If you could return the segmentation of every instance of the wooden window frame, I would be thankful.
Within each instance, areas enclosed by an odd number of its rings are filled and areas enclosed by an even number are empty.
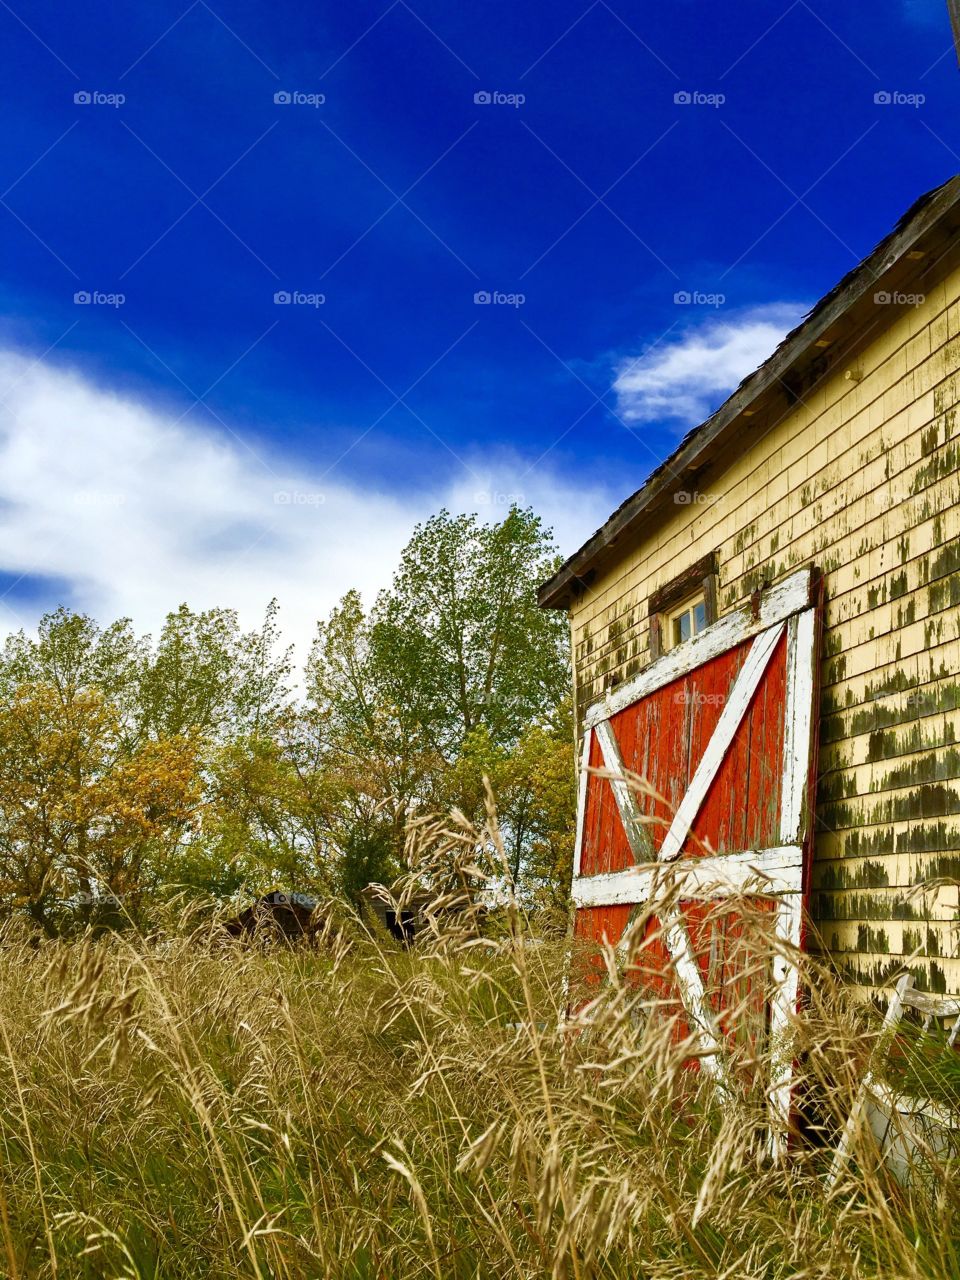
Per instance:
[[[680,574],[650,595],[648,607],[651,659],[657,659],[671,646],[665,645],[665,628],[669,615],[689,597],[702,593],[706,609],[706,623],[708,627],[717,620],[717,553],[714,551],[696,561]]]

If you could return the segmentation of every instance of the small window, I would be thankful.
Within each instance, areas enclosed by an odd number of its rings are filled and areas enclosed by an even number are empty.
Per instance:
[[[678,609],[670,612],[665,638],[667,642],[664,648],[672,648],[704,630],[707,625],[707,606],[705,596],[701,593],[687,601]]]
[[[653,592],[649,598],[650,650],[652,659],[703,632],[717,617],[717,558],[715,552],[695,562],[675,578]]]

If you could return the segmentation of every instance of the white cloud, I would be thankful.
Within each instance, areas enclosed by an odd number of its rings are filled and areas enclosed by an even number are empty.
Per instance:
[[[316,623],[351,586],[360,588],[368,600],[388,581],[415,523],[444,505],[454,510],[478,510],[485,519],[502,518],[512,493],[541,513],[566,553],[579,544],[605,517],[618,496],[572,484],[539,467],[524,475],[524,464],[509,455],[486,461],[427,494],[404,493],[400,476],[394,493],[328,477],[299,461],[187,423],[135,399],[99,387],[79,373],[0,350],[0,572],[52,581],[48,608],[66,588],[70,604],[104,621],[130,615],[139,629],[156,631],[166,612],[185,600],[197,609],[221,604],[236,608],[245,627],[257,625],[270,598],[280,600],[282,629],[302,657]],[[34,627],[36,614],[25,614],[14,587],[0,603],[0,631]]]
[[[788,331],[797,324],[807,307],[796,303],[772,303],[725,315],[713,314],[676,337],[656,344],[638,357],[619,362],[613,387],[618,396],[618,409],[624,420],[637,422],[670,421],[693,426],[707,417],[737,385],[769,356]]]

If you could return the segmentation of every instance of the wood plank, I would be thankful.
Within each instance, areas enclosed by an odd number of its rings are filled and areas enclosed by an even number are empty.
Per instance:
[[[657,887],[680,882],[683,893],[693,897],[708,894],[718,897],[747,893],[763,896],[779,894],[800,894],[804,850],[799,846],[780,846],[769,849],[679,860],[670,863],[641,866],[623,871],[593,876],[580,876],[573,882],[572,895],[576,907],[585,907],[643,903]]]
[[[583,842],[581,853],[581,874],[595,874],[622,870],[635,864],[636,858],[629,843],[612,789],[598,775],[598,771],[606,769],[599,740],[593,732],[589,760],[590,779],[588,780]]]
[[[903,1093],[891,1087],[881,1080],[873,1080],[870,1092],[883,1106],[904,1116],[921,1116],[929,1119],[947,1130],[956,1131],[958,1120],[958,1114],[956,1110],[933,1100]]]
[[[717,553],[713,551],[696,561],[681,573],[661,587],[651,592],[648,604],[649,615],[665,612],[699,588],[704,588],[704,580],[717,573]],[[716,621],[715,615],[708,615],[708,621]]]
[[[659,913],[665,943],[672,960],[683,1006],[694,1024],[691,1029],[700,1046],[700,1067],[717,1081],[726,1093],[728,1089],[728,1075],[721,1053],[721,1039],[708,1003],[702,978],[690,938],[678,903],[674,902]]]
[[[903,1004],[936,1019],[960,1016],[960,999],[946,997],[942,998],[930,995],[912,988],[907,988],[901,996]]]
[[[768,1148],[773,1159],[780,1159],[786,1154],[792,1098],[794,1065],[794,1049],[789,1037],[790,1023],[796,1012],[799,992],[799,969],[792,956],[800,951],[802,940],[802,896],[799,891],[781,896],[777,909],[777,937],[785,946],[773,959],[773,994],[770,1006],[770,1030],[772,1057],[769,1099],[770,1127]]]
[[[827,1185],[831,1190],[838,1180],[849,1151],[869,1094],[875,1086],[877,1072],[872,1065],[865,1074],[840,1139],[827,1179]],[[897,1025],[901,1019],[905,996],[913,989],[914,979],[911,974],[905,974],[900,979],[893,994],[890,998],[881,1031],[871,1057],[872,1064],[885,1054]]]
[[[805,823],[805,812],[810,783],[810,770],[814,706],[816,610],[809,609],[790,619],[788,626],[787,683],[785,706],[785,732],[781,811],[780,839],[785,844],[800,840]]]

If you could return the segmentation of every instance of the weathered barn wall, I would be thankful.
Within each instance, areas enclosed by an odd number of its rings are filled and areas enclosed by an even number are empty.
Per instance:
[[[672,505],[642,542],[624,550],[571,609],[578,710],[649,661],[648,596],[701,556],[717,550],[720,613],[744,602],[756,588],[811,560],[824,571],[826,594],[817,826],[811,910],[824,944],[853,981],[880,987],[906,956],[920,950],[912,966],[919,985],[935,991],[960,991],[960,906],[956,885],[921,888],[937,878],[960,879],[960,402],[960,267],[952,265],[937,283],[923,283],[924,299],[919,305],[877,306],[877,319],[854,358],[845,359],[774,426],[744,424],[738,455],[697,478],[692,502]],[[852,367],[861,381],[843,378]]]

